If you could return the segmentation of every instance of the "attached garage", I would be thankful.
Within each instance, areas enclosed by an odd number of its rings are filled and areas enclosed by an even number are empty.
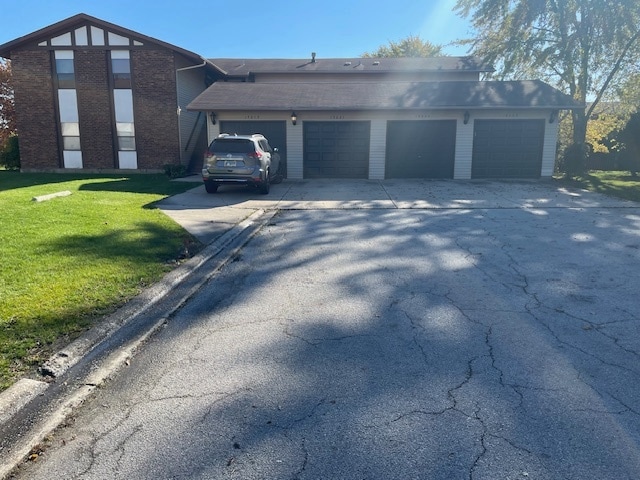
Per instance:
[[[280,121],[281,129],[286,128],[286,142],[288,153],[288,178],[360,178],[364,179],[425,178],[463,179],[478,178],[535,178],[551,176],[554,166],[558,129],[558,111],[584,108],[570,97],[540,81],[395,81],[382,82],[372,74],[367,81],[351,81],[352,75],[319,77],[318,81],[293,81],[294,75],[309,67],[315,73],[343,72],[355,70],[349,62],[332,66],[322,63],[276,63],[263,66],[270,75],[280,68],[287,81],[275,82],[271,76],[268,81],[216,82],[189,104],[188,109],[209,112],[208,132],[210,140],[221,131],[233,131],[237,120],[260,118],[260,122],[240,122],[252,126],[249,131],[263,131],[271,140],[272,135],[262,127],[262,121]],[[229,68],[248,68],[244,62],[228,64]]]
[[[220,121],[220,132],[225,133],[242,135],[261,134],[267,138],[272,148],[277,148],[281,159],[281,167],[283,172],[286,172],[287,156],[286,131],[286,121]]]
[[[453,178],[455,160],[456,120],[428,120],[426,121],[388,121],[387,126],[385,178]]]
[[[472,163],[472,178],[539,178],[541,173],[545,128],[545,120],[475,120]]]
[[[303,125],[303,178],[368,178],[370,138],[370,121],[305,121]]]

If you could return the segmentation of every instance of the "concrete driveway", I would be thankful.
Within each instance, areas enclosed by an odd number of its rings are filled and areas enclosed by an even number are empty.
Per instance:
[[[163,211],[204,243],[209,243],[231,227],[258,210],[389,209],[502,209],[525,208],[534,213],[556,208],[635,208],[639,205],[582,190],[559,187],[552,181],[475,181],[393,180],[376,181],[370,180],[306,180],[302,181],[288,181],[271,187],[269,195],[261,195],[256,190],[243,187],[222,186],[216,194],[207,194],[202,185],[185,193],[171,197],[158,205]],[[199,177],[191,177],[186,180],[201,183]]]

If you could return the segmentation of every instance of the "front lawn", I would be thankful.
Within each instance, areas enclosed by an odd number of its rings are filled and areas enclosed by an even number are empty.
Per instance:
[[[192,252],[199,247],[197,241],[154,206],[154,202],[194,187],[192,183],[172,182],[164,175],[133,175],[125,176],[53,174],[34,174],[0,171],[0,390],[7,388],[19,377],[32,370],[56,350],[88,328],[100,317],[111,312],[174,267],[185,243],[189,243]],[[32,201],[32,197],[70,190],[72,195],[39,203]]]
[[[573,186],[577,186],[588,190],[605,194],[632,201],[640,202],[640,176],[632,176],[630,172],[626,171],[590,171],[588,175],[570,180],[562,180],[560,181],[567,182]]]

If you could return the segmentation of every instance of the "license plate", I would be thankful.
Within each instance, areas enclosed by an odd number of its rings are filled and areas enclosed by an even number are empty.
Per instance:
[[[234,160],[225,160],[224,162],[224,166],[227,167],[235,167],[236,165],[236,161]]]

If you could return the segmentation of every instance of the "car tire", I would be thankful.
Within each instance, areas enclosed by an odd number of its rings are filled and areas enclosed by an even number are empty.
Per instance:
[[[282,163],[280,163],[278,170],[274,176],[272,180],[273,185],[274,184],[281,184],[285,177],[284,172],[284,171],[286,167],[284,169]]]
[[[212,194],[216,193],[218,189],[218,184],[211,182],[205,182],[204,185],[205,185],[205,189],[207,193]]]
[[[270,172],[268,171],[267,170],[264,181],[260,184],[258,188],[260,193],[264,195],[268,194],[270,190],[270,177],[269,179]]]

